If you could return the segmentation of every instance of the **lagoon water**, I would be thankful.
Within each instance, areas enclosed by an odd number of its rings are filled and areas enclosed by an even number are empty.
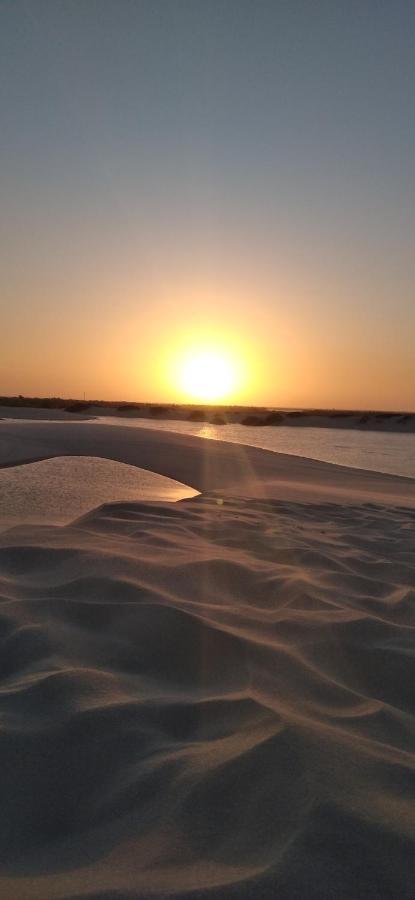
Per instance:
[[[268,450],[301,456],[336,464],[415,478],[415,434],[406,434],[340,429],[299,427],[291,426],[266,426],[256,427],[233,424],[219,426],[205,423],[195,423],[179,421],[156,421],[149,419],[139,419],[100,417],[98,421],[147,428],[153,428],[193,435],[209,439],[235,442]]]
[[[166,477],[129,465],[95,457],[61,457],[0,470],[0,532],[16,525],[37,523],[65,525],[105,502],[134,500],[173,501],[193,496],[198,493],[187,486]]]
[[[198,493],[188,486],[148,471],[113,461],[94,457],[63,457],[0,470],[0,532],[15,525],[35,523],[65,525],[103,503],[128,500],[174,501],[193,496]],[[222,426],[178,421],[160,421],[114,417],[99,417],[96,421],[118,426],[124,425],[190,434],[207,439],[229,441],[273,451],[307,457],[332,463],[415,478],[415,435],[336,429],[296,427],[252,427],[235,424]]]

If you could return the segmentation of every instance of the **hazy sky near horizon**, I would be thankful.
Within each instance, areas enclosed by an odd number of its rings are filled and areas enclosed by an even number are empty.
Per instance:
[[[179,400],[176,385],[169,383],[166,359],[204,338],[235,349],[246,363],[249,375],[234,401],[263,404],[415,409],[415,4],[410,0],[314,0],[0,0],[0,254],[0,298],[1,326],[0,392],[118,399]]]

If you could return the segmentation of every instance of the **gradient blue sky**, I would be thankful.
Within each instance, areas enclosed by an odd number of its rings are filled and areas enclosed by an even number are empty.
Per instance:
[[[415,408],[415,102],[415,3],[378,0],[315,2],[241,0],[0,0],[1,306],[0,393],[51,394],[145,400],[180,399],[164,364],[174,351],[209,334],[211,341],[236,342],[251,374],[236,400],[269,404]]]

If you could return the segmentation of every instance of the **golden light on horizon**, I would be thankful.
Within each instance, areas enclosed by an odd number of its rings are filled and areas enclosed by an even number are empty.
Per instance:
[[[169,389],[174,392],[179,402],[196,403],[216,403],[237,402],[243,394],[248,378],[248,354],[231,338],[227,341],[223,336],[213,335],[209,336],[195,333],[178,340],[173,352],[169,352],[162,366]]]
[[[231,355],[222,350],[208,349],[196,349],[185,354],[178,364],[178,387],[188,399],[207,403],[230,399],[239,386],[240,379],[237,364]]]

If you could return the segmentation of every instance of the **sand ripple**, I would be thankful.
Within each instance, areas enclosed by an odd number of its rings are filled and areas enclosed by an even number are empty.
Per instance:
[[[411,900],[413,887],[415,700],[415,512],[408,509],[252,500],[205,495],[175,504],[107,504],[68,527],[20,527],[0,536],[0,768],[1,774],[0,895],[9,898],[106,898],[162,896],[296,900],[356,900],[368,898]]]

